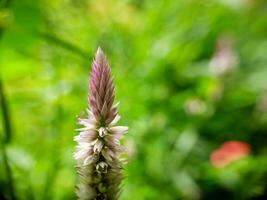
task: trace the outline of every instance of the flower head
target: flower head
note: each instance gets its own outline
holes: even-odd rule
[[[214,151],[211,156],[211,162],[213,165],[214,166],[218,168],[222,168],[236,160],[238,160],[244,157],[250,153],[251,147],[250,145],[244,142],[236,141],[230,141],[223,143],[220,148]]]
[[[119,141],[121,137],[129,128],[125,126],[115,126],[120,118],[117,112],[118,103],[113,106],[115,94],[113,82],[111,76],[111,70],[106,58],[102,50],[99,47],[92,64],[92,68],[90,80],[90,94],[88,98],[91,107],[87,112],[87,117],[83,119],[79,119],[79,124],[83,126],[77,130],[81,133],[73,139],[78,143],[74,157],[77,161],[77,168],[80,179],[80,181],[77,187],[77,193],[78,199],[85,200],[94,200],[98,199],[109,200],[113,200],[118,199],[120,188],[120,184],[123,176],[121,172],[122,164],[118,156],[122,151]]]

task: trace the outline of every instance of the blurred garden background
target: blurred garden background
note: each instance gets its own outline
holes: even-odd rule
[[[121,200],[197,200],[202,199],[243,200],[267,200],[267,194],[267,2],[263,0],[0,0],[0,136],[1,140],[0,157],[0,200],[76,200],[75,192],[76,173],[73,155],[76,145],[72,138],[77,134],[77,116],[88,107],[87,101],[90,65],[97,47],[101,46],[107,55],[115,78],[116,92],[116,101],[120,101],[121,125],[128,125],[130,129],[123,142],[128,152],[128,162],[124,171],[126,178],[123,183]]]

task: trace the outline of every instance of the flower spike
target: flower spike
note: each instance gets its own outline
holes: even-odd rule
[[[78,143],[74,157],[77,161],[77,169],[79,177],[79,183],[77,186],[77,195],[79,200],[116,200],[119,198],[120,186],[123,176],[121,172],[122,166],[122,162],[119,158],[119,155],[122,151],[119,141],[122,135],[128,131],[128,127],[124,126],[114,126],[120,119],[117,110],[118,104],[113,105],[115,96],[115,91],[112,78],[111,77],[111,70],[106,57],[101,48],[98,48],[92,64],[90,79],[90,94],[88,98],[91,109],[87,111],[87,117],[84,119],[78,119],[79,124],[84,127],[78,129],[79,133],[80,134],[73,139]]]

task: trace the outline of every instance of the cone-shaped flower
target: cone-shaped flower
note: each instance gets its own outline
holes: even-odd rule
[[[91,106],[87,113],[87,117],[84,119],[79,119],[79,124],[84,127],[78,129],[79,133],[80,134],[73,139],[78,143],[74,157],[77,161],[77,169],[79,176],[79,182],[77,186],[77,195],[79,200],[114,200],[118,199],[120,191],[120,184],[123,177],[121,171],[122,167],[122,163],[118,157],[121,152],[121,147],[119,141],[121,137],[129,128],[125,126],[114,126],[120,120],[117,111],[118,104],[113,105],[114,99],[114,87],[110,73],[111,69],[103,52],[99,47],[92,64],[92,68],[90,80],[90,94],[88,100]]]

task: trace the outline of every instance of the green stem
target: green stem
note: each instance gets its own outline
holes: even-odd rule
[[[5,140],[4,138],[5,143],[9,143],[11,139],[12,134],[11,121],[10,114],[6,98],[4,91],[3,84],[0,76],[0,104],[3,115],[2,121],[5,135]]]
[[[14,185],[13,180],[11,168],[9,164],[7,155],[6,151],[6,147],[4,142],[2,142],[2,155],[4,163],[5,170],[7,175],[8,183],[8,187],[10,195],[11,200],[17,200],[16,196],[15,195]]]
[[[5,136],[1,142],[2,144],[2,151],[1,151],[4,163],[4,167],[7,175],[8,185],[8,187],[10,195],[11,200],[16,200],[16,196],[15,195],[13,179],[12,175],[12,171],[10,166],[8,160],[6,149],[6,144],[8,144],[10,142],[12,133],[11,122],[10,117],[7,100],[6,99],[5,94],[3,90],[3,86],[1,78],[0,79],[0,104],[3,115],[2,120],[3,118],[2,124],[3,122],[3,127],[5,135]]]

